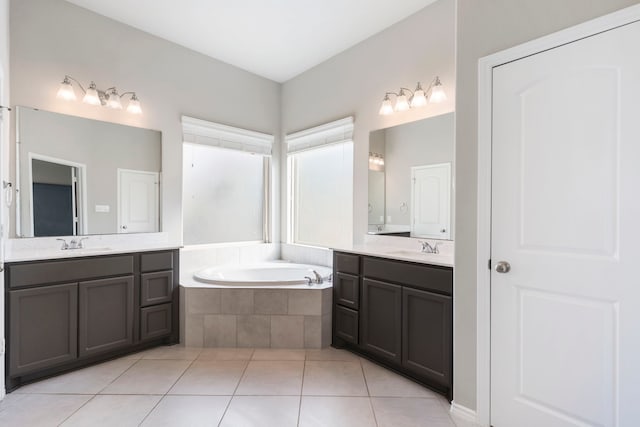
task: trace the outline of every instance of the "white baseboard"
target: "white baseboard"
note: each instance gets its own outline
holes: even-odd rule
[[[477,418],[476,411],[470,409],[466,407],[456,403],[452,400],[450,407],[450,413],[454,416],[477,424],[478,422]]]

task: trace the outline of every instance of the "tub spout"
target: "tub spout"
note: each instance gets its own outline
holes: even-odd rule
[[[321,275],[315,270],[312,270],[315,276],[315,283],[317,284],[321,284],[323,283],[323,279]]]
[[[311,277],[307,276],[303,277],[308,280],[308,286],[313,286],[313,279]]]

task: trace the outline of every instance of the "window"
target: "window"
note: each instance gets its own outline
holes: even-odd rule
[[[329,247],[337,247],[352,243],[353,167],[353,144],[352,140],[353,120],[349,118],[287,136],[288,162],[288,241],[292,243]]]
[[[268,241],[269,223],[270,152],[273,138],[270,136],[228,127],[207,122],[204,125],[195,119],[183,118],[184,139],[183,150],[183,240],[185,245],[254,241]]]

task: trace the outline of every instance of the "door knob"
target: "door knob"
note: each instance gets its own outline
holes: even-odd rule
[[[126,227],[128,226],[124,225],[123,224],[122,229],[126,230],[128,228]]]
[[[501,261],[497,263],[495,267],[495,271],[498,273],[507,273],[510,271],[511,267],[509,263],[505,261]]]

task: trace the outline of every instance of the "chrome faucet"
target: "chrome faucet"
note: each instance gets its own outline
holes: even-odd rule
[[[83,249],[84,247],[82,242],[88,239],[88,237],[82,237],[84,238],[76,239],[72,239],[68,242],[64,239],[61,238],[55,239],[63,242],[61,246],[61,250]]]
[[[312,278],[308,276],[304,276],[306,277],[304,278],[308,280],[308,285],[311,286],[315,283],[316,284],[321,284],[323,283],[323,279],[321,275],[316,271],[315,270],[311,270],[315,277],[316,278]]]
[[[422,245],[421,252],[424,253],[428,253],[439,254],[439,248],[440,242],[435,243],[433,246],[426,241],[420,241],[421,245]]]

